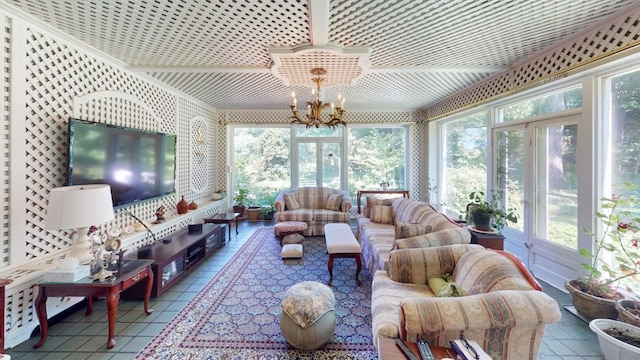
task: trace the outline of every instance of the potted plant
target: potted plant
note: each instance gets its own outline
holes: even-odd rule
[[[639,240],[637,233],[639,229],[640,219],[637,213],[636,207],[639,203],[633,193],[637,190],[637,186],[626,182],[614,187],[620,190],[618,195],[614,194],[609,198],[601,198],[601,211],[595,211],[595,217],[602,223],[603,231],[601,237],[596,237],[594,231],[583,229],[585,233],[595,238],[593,250],[585,249],[579,249],[580,255],[589,260],[580,264],[586,271],[586,275],[566,282],[565,287],[569,291],[576,310],[589,321],[598,318],[617,319],[618,313],[615,307],[615,302],[625,297],[615,289],[623,279],[634,277],[640,273],[640,252],[638,252]]]
[[[470,203],[467,206],[467,214],[477,230],[486,231],[501,231],[508,222],[517,223],[517,213],[515,208],[503,209],[501,202],[502,196],[501,192],[496,192],[492,197],[491,201],[487,201],[484,192],[480,191],[474,191],[469,194]]]
[[[597,335],[601,350],[607,360],[638,359],[640,356],[640,328],[629,324],[609,319],[594,319],[589,324],[590,329]]]
[[[260,215],[262,219],[267,220],[273,220],[275,212],[275,211],[272,205],[263,205],[260,210]]]
[[[257,204],[253,204],[246,208],[247,218],[247,220],[253,221],[260,220],[260,214],[261,206]]]
[[[245,188],[239,188],[237,193],[234,197],[235,206],[234,204],[233,209],[234,213],[239,213],[240,218],[244,217],[245,209],[245,204],[248,199],[248,190]]]

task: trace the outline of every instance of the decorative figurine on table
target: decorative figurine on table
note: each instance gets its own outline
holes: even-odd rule
[[[157,224],[161,223],[165,220],[164,216],[165,210],[164,206],[161,206],[156,210],[155,214],[157,219],[152,223]]]
[[[98,247],[94,254],[94,261],[100,270],[91,276],[94,281],[105,281],[114,276],[114,271],[109,270],[109,268],[119,264],[121,261],[122,252],[120,251],[121,243],[119,238],[120,234],[120,228],[113,228],[110,232],[109,236],[106,240],[102,241],[102,238],[98,236],[94,237],[94,244]]]

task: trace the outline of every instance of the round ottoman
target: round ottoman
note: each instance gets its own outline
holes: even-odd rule
[[[280,322],[280,328],[287,342],[294,347],[301,350],[314,350],[326,343],[334,333],[336,323],[335,310],[335,298],[331,288],[321,283],[313,281],[306,281],[297,284],[288,289],[281,304],[282,310]]]

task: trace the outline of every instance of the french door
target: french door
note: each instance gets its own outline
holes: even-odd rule
[[[346,184],[342,184],[345,157],[343,153],[343,148],[342,141],[338,141],[331,139],[300,139],[294,148],[297,153],[293,154],[297,162],[293,162],[293,178],[295,182],[293,187],[316,186],[326,187],[338,190],[342,189],[346,189]]]
[[[495,171],[496,177],[493,181],[497,189],[503,193],[507,207],[517,207],[520,217],[518,224],[511,224],[504,232],[507,239],[506,249],[519,255],[527,264],[529,269],[538,277],[556,286],[561,287],[565,279],[573,277],[578,266],[578,203],[577,150],[578,114],[517,125],[493,129],[494,148],[496,152]]]

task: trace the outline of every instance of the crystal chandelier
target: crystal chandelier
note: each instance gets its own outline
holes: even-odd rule
[[[293,113],[291,124],[304,124],[308,128],[314,126],[317,128],[322,125],[334,128],[338,125],[346,126],[346,123],[342,120],[344,113],[344,108],[345,98],[338,94],[337,105],[333,103],[324,103],[320,98],[320,91],[321,85],[324,80],[321,76],[326,74],[326,70],[322,68],[313,68],[310,73],[315,76],[311,80],[317,86],[312,89],[311,100],[307,102],[307,116],[301,116],[297,109],[297,101],[295,92],[292,92],[292,102],[290,106]],[[323,109],[330,108],[329,116],[323,117]]]

